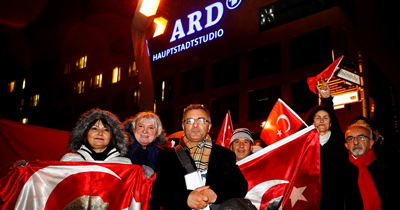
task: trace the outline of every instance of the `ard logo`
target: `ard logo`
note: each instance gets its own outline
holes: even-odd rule
[[[242,0],[226,0],[226,4],[227,8],[232,10],[235,9],[241,4]]]

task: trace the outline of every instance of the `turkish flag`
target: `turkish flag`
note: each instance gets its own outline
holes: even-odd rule
[[[327,82],[330,80],[337,67],[344,56],[341,56],[341,57],[337,59],[329,66],[326,69],[316,76],[307,78],[307,83],[309,87],[310,90],[316,94],[316,85],[320,78],[328,78]]]
[[[278,99],[271,111],[267,119],[267,120],[264,124],[260,137],[268,146],[280,140],[297,132],[301,125],[303,124],[307,126],[305,122],[288,106],[280,99]]]
[[[229,110],[224,119],[224,121],[217,139],[216,144],[223,146],[229,149],[230,147],[230,142],[232,135],[233,130],[233,126],[231,118],[230,112]]]
[[[320,194],[321,190],[320,171],[320,159],[319,134],[313,125],[292,135],[245,158],[237,163],[242,173],[248,182],[248,191],[245,198],[249,199],[258,209],[277,209],[281,207],[286,210],[293,209],[320,209]]]
[[[4,177],[0,181],[0,194],[4,203],[1,209],[30,209],[34,210],[41,209],[45,210],[66,209],[103,209],[105,208],[118,210],[125,209],[150,209],[150,194],[156,174],[149,178],[145,178],[141,165],[109,163],[89,162],[70,162],[48,161],[37,161],[35,162],[30,162],[24,167],[17,166]]]

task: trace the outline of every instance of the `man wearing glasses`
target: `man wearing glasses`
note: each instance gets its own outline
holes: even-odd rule
[[[174,149],[166,149],[160,152],[156,166],[157,170],[157,177],[153,187],[152,196],[152,201],[163,207],[163,210],[196,209],[209,209],[211,204],[218,204],[235,197],[239,198],[245,196],[248,186],[247,182],[237,166],[235,154],[229,150],[221,146],[214,144],[208,134],[212,126],[209,112],[203,105],[197,104],[192,104],[185,109],[182,120],[182,127],[185,134],[180,140],[179,145],[185,152],[188,156],[196,172],[188,174],[179,159]]]
[[[345,146],[349,151],[349,161],[344,174],[346,182],[345,184],[345,203],[346,209],[350,209],[355,210],[360,209],[396,209],[399,207],[396,201],[399,199],[399,189],[400,189],[398,173],[398,165],[394,167],[388,167],[382,162],[384,158],[377,158],[372,148],[374,143],[372,131],[369,127],[358,125],[351,125],[345,133]]]

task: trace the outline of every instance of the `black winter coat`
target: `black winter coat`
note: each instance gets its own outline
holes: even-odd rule
[[[187,190],[184,177],[186,173],[175,152],[174,149],[166,149],[160,151],[156,166],[157,170],[157,177],[153,186],[152,195],[152,202],[160,206],[163,206],[163,210],[187,210],[191,209],[187,205],[187,200],[188,196],[191,192],[191,190]],[[219,145],[213,144],[212,150],[210,156],[206,180],[206,185],[210,187],[217,195],[217,199],[216,203],[221,203],[234,197],[244,197],[247,192],[248,184],[241,172],[236,164],[235,154],[231,151]],[[195,166],[193,160],[192,161],[193,166]]]

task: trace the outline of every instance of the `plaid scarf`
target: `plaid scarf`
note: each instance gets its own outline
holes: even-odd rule
[[[185,135],[181,138],[179,143],[182,148],[190,151],[190,155],[194,161],[197,168],[200,172],[203,172],[207,170],[210,155],[212,147],[212,143],[211,138],[207,135],[205,139],[200,142],[196,145],[193,145]]]
[[[356,166],[359,170],[358,183],[363,202],[364,206],[364,210],[380,210],[381,208],[381,201],[375,186],[375,184],[369,172],[367,167],[370,163],[376,159],[376,157],[372,149],[370,149],[366,154],[362,156],[357,159],[356,160],[350,152],[349,153],[349,158],[350,162]]]

